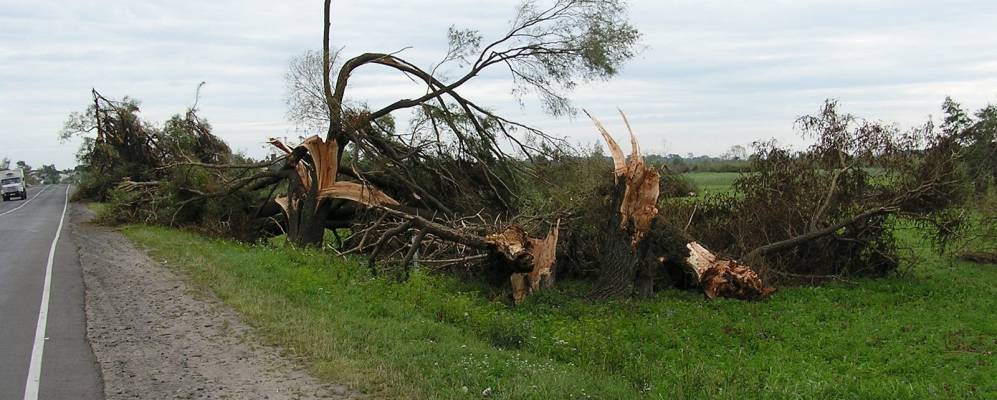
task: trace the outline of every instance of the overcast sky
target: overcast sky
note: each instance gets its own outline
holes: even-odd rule
[[[974,109],[997,100],[997,0],[962,1],[788,0],[776,1],[630,1],[632,22],[644,33],[644,50],[613,81],[582,86],[572,96],[575,104],[603,118],[612,131],[624,135],[615,108],[626,110],[646,152],[720,154],[732,145],[768,138],[799,144],[792,127],[795,117],[816,111],[825,98],[839,98],[847,112],[913,126],[937,114],[946,94]],[[234,149],[261,156],[267,137],[300,135],[284,117],[284,72],[291,57],[321,46],[322,1],[224,0],[200,1],[103,0],[31,1],[0,0],[0,157],[67,168],[75,165],[76,142],[60,143],[56,136],[68,114],[86,108],[92,86],[110,97],[132,96],[142,101],[142,115],[148,120],[161,122],[192,104],[197,83],[205,80],[200,113]],[[349,56],[368,51],[394,51],[408,47],[401,55],[425,67],[433,63],[445,52],[447,26],[479,27],[488,38],[500,33],[512,17],[517,1],[427,0],[387,1],[333,1],[333,42]],[[547,117],[530,97],[523,107],[511,99],[509,82],[491,74],[467,88],[464,96],[507,115],[577,142],[594,143],[599,137],[587,120]],[[385,69],[373,67],[356,72],[348,94],[375,107],[422,92],[406,78]]]

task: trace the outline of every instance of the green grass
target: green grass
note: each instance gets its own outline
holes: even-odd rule
[[[417,273],[406,284],[371,278],[363,265],[321,253],[278,246],[249,246],[158,227],[130,226],[122,231],[154,256],[185,273],[198,288],[209,290],[237,310],[269,340],[308,360],[310,370],[322,379],[345,383],[381,397],[441,399],[477,397],[491,387],[491,397],[503,399],[756,398],[992,398],[997,391],[994,353],[997,349],[997,268],[929,256],[914,269],[897,277],[812,288],[783,288],[768,301],[753,303],[729,300],[707,300],[695,293],[669,289],[650,301],[591,304],[569,295],[579,287],[565,282],[556,290],[532,296],[524,305],[514,308],[454,279]],[[905,240],[914,240],[912,232],[903,232]]]
[[[698,189],[697,196],[700,197],[710,194],[724,193],[730,191],[732,182],[741,174],[732,172],[689,172],[682,175],[694,183]]]

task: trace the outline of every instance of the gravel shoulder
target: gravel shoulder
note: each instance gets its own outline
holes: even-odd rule
[[[115,230],[91,224],[92,213],[82,205],[73,204],[71,208],[71,230],[79,252],[86,290],[87,335],[100,366],[107,399],[284,399],[353,398],[357,395],[344,386],[323,384],[300,369],[300,362],[284,356],[280,348],[260,344],[250,327],[240,321],[238,314],[209,294],[193,291],[183,278],[163,265],[153,261]]]

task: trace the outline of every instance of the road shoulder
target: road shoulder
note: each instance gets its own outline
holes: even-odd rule
[[[286,357],[279,348],[260,344],[251,327],[241,322],[238,314],[210,295],[200,292],[194,296],[186,281],[168,268],[153,261],[115,230],[87,223],[93,216],[84,206],[75,203],[71,207],[71,229],[79,252],[86,290],[87,334],[103,375],[107,399],[132,398],[250,398],[285,399],[348,398],[353,395],[346,387],[323,384],[300,369],[300,361]]]

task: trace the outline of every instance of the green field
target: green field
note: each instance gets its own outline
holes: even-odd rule
[[[344,383],[380,398],[480,399],[484,390],[497,399],[764,398],[992,398],[997,391],[997,369],[993,355],[997,348],[997,267],[939,258],[921,247],[922,263],[898,276],[876,280],[858,280],[821,287],[784,287],[765,303],[706,299],[698,293],[675,290],[661,292],[652,300],[592,304],[580,299],[581,284],[562,282],[556,290],[532,296],[523,306],[510,307],[500,292],[469,286],[448,277],[416,273],[407,284],[375,279],[359,263],[312,251],[301,251],[279,246],[250,246],[164,228],[131,225],[122,232],[156,257],[187,275],[196,287],[212,292],[243,315],[266,339],[307,360],[310,370],[321,379]],[[905,241],[916,241],[916,232],[898,232]]]
[[[690,172],[681,175],[693,182],[698,189],[697,196],[701,197],[710,194],[724,193],[731,190],[731,183],[741,174],[730,172]]]

